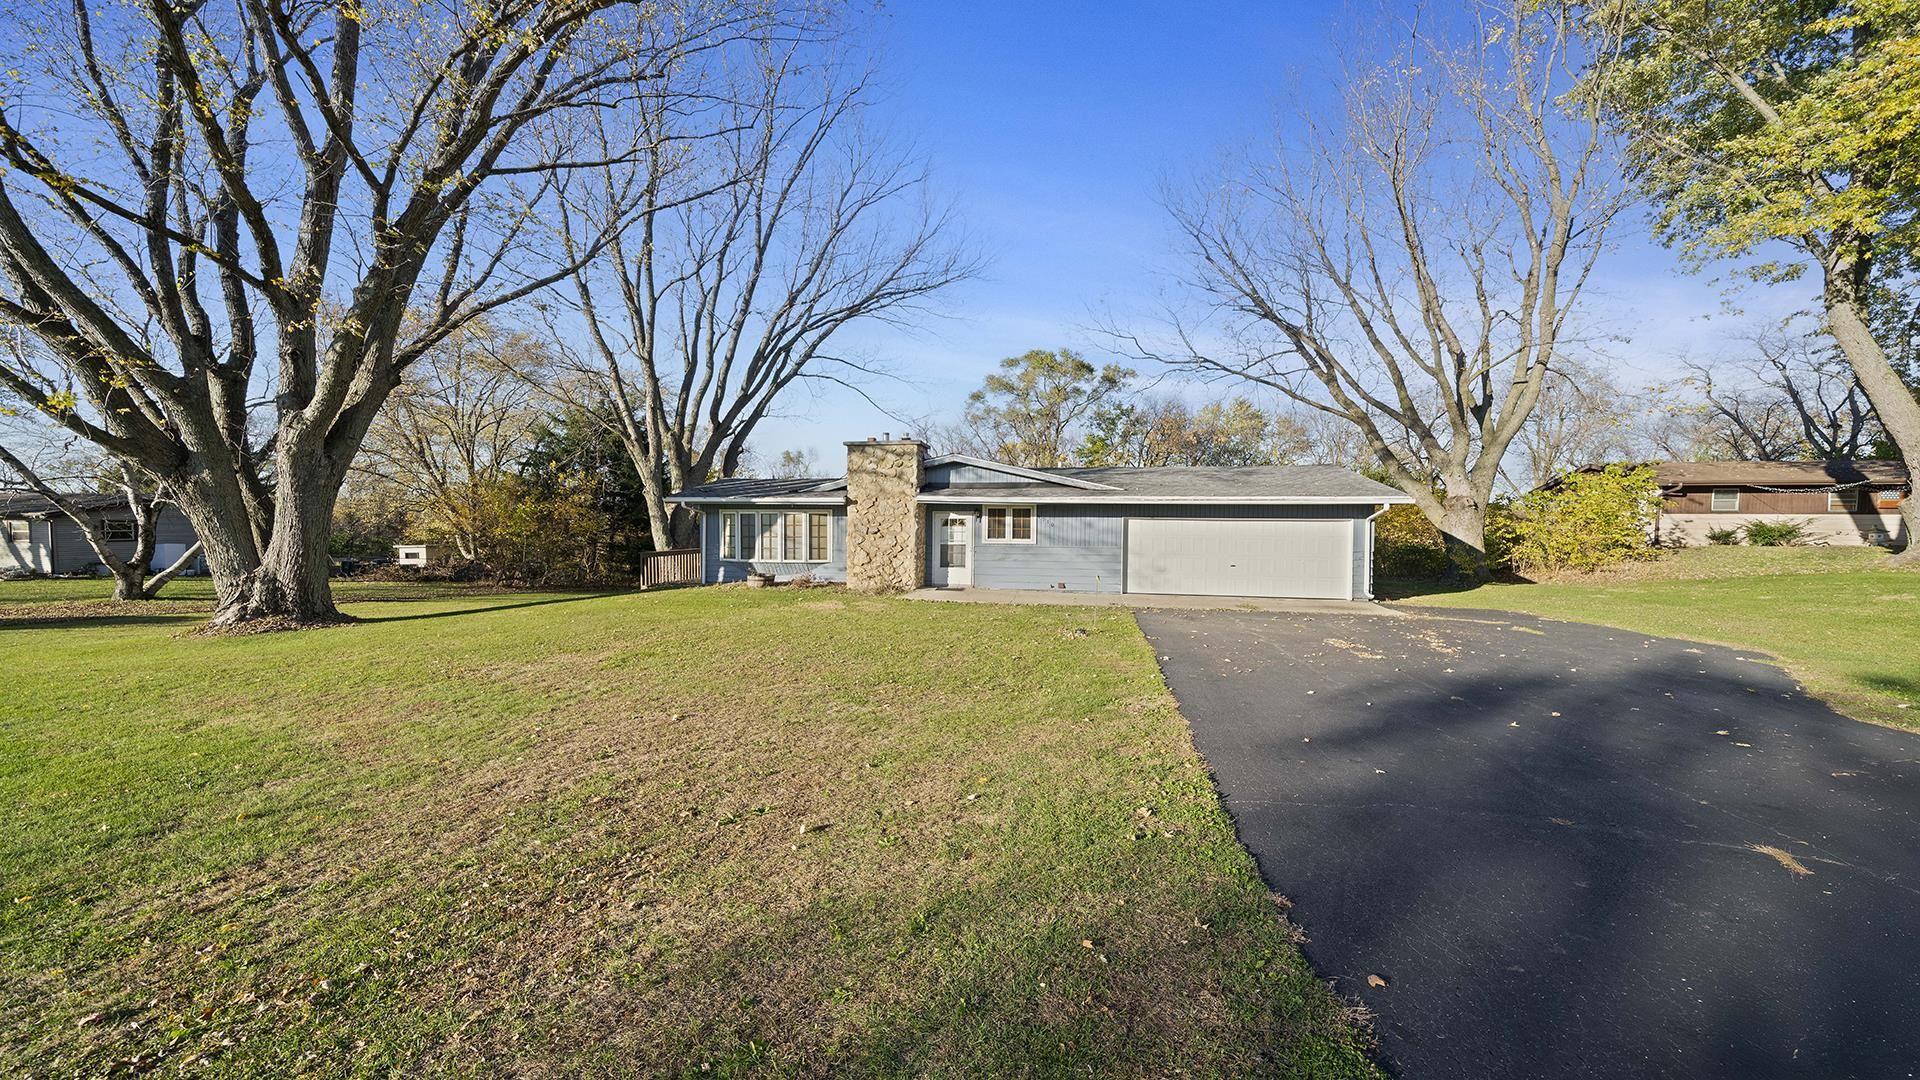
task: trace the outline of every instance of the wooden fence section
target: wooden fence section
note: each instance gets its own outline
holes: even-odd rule
[[[701,554],[698,548],[686,549],[672,549],[652,552],[644,554],[638,568],[641,586],[648,587],[666,584],[699,583],[701,579]]]

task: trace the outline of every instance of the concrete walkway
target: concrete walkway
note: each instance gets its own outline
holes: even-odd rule
[[[951,589],[924,588],[907,593],[907,598],[962,603],[1069,606],[1120,606],[1138,609],[1203,610],[1407,618],[1408,614],[1377,603],[1360,601],[1117,593],[1088,593],[1057,590]]]

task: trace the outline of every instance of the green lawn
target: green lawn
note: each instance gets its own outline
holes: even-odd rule
[[[1813,691],[1852,716],[1904,727],[1920,726],[1920,571],[1887,567],[1885,552],[1869,549],[1707,547],[1680,550],[1655,561],[1584,579],[1569,578],[1538,584],[1493,584],[1471,590],[1410,596],[1407,604],[1510,610],[1736,646],[1769,653]]]
[[[184,635],[201,618],[193,602],[154,614],[87,601],[75,584],[0,583],[0,1062],[31,1075],[191,1069],[219,1075],[1169,1075],[1373,1076],[1354,1017],[1304,966],[1291,931],[1238,843],[1142,638],[1125,612],[880,601],[829,590],[700,589],[624,595],[475,594],[408,600],[392,589],[347,588],[359,625],[293,634],[208,639]]]
[[[27,579],[0,582],[0,612],[13,613],[14,609],[37,605],[61,603],[96,605],[111,605],[112,584],[110,578]],[[438,598],[489,593],[499,591],[483,586],[439,582],[381,582],[342,579],[332,582],[336,598],[343,601]],[[158,598],[160,602],[211,604],[214,594],[211,579],[206,577],[177,578],[164,586]]]

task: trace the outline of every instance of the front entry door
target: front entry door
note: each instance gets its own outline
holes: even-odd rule
[[[933,516],[933,525],[930,536],[929,579],[932,586],[950,588],[967,587],[972,583],[971,552],[972,514],[956,512],[936,512]]]

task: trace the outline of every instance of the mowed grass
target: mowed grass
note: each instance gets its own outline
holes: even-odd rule
[[[1125,612],[882,601],[839,592],[721,588],[620,595],[521,594],[350,604],[359,626],[220,640],[186,636],[197,614],[107,615],[0,624],[0,1061],[32,1076],[184,1069],[213,1075],[722,1076],[1375,1075],[1353,1016],[1304,966],[1294,935],[1233,833],[1143,639]]]
[[[1707,547],[1674,551],[1657,560],[1586,578],[1571,577],[1534,584],[1493,584],[1470,590],[1413,596],[1408,604],[1510,610],[1753,649],[1771,655],[1813,691],[1852,716],[1901,727],[1920,728],[1920,582],[1920,570],[1889,567],[1886,552],[1873,549]]]
[[[122,605],[112,601],[112,579],[92,577],[84,578],[41,578],[0,581],[0,618],[26,616],[34,613],[27,609],[55,604],[76,605],[74,614],[99,615],[114,612],[137,615],[142,609],[137,605]],[[386,582],[337,579],[331,585],[338,602],[433,599],[462,596],[495,594],[501,591],[488,586],[441,582]],[[183,577],[165,584],[155,602],[143,603],[173,605],[183,610],[192,607],[211,607],[214,597],[212,580],[207,577]]]

